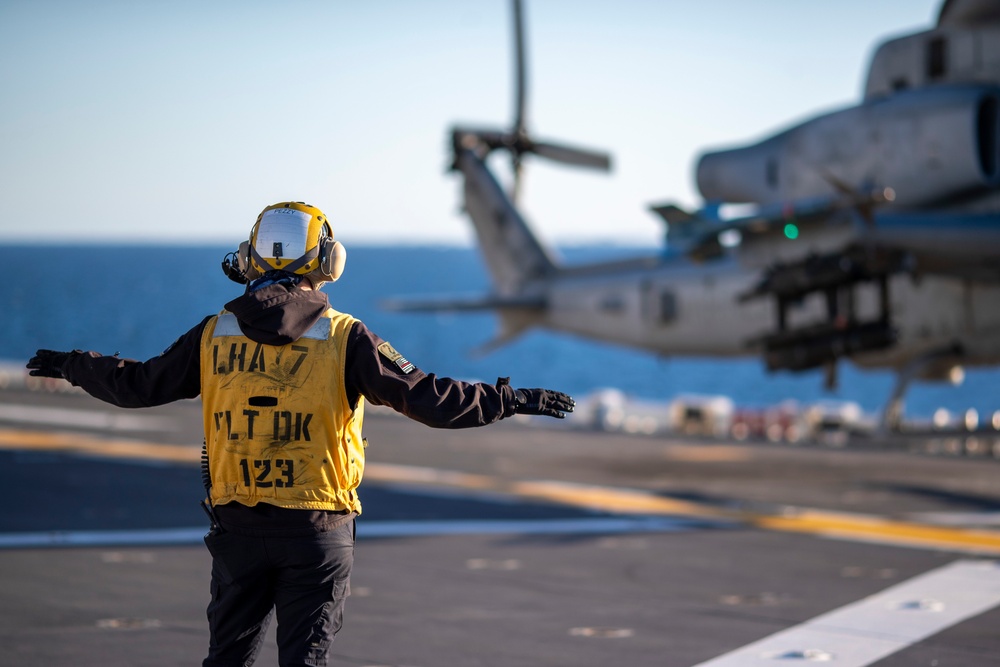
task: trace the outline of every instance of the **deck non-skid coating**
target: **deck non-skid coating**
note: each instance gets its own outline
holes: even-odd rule
[[[373,411],[365,423],[371,445],[362,496],[366,511],[358,522],[358,558],[345,631],[335,644],[333,664],[508,667],[606,665],[691,667],[751,652],[752,659],[734,664],[929,665],[983,667],[1000,655],[995,581],[999,468],[995,462],[853,450],[625,436],[508,422],[471,432],[430,429]],[[191,403],[138,413],[120,412],[84,397],[3,392],[8,405],[46,408],[40,411],[10,411],[0,421],[0,466],[10,498],[30,498],[4,517],[9,548],[0,550],[6,573],[1,665],[72,664],[88,667],[199,664],[208,639],[204,615],[211,559],[200,541],[208,526],[196,503],[203,493],[196,466],[201,442],[200,411]],[[179,431],[153,430],[154,423],[121,422],[131,415],[164,419]],[[273,634],[264,646],[258,665],[278,663]],[[74,427],[72,417],[92,409],[99,414]],[[895,589],[900,595],[870,609],[866,605]],[[989,560],[973,561],[965,554],[986,554]]]
[[[671,498],[641,490],[547,480],[510,480],[494,476],[415,466],[369,463],[364,476],[368,481],[455,489],[470,493],[543,501],[612,514],[682,517],[694,518],[709,522],[738,523],[775,531],[807,533],[831,538],[961,552],[978,555],[1000,555],[1000,531],[967,529],[899,521],[871,515],[842,513],[787,506],[771,511],[748,511]],[[197,462],[200,455],[197,449],[188,445],[155,444],[136,440],[107,439],[76,433],[0,430],[0,448],[64,451],[102,457],[154,460],[178,463]]]

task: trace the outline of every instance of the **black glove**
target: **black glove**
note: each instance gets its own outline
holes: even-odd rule
[[[64,378],[62,368],[72,354],[71,352],[62,352],[44,349],[39,349],[34,357],[29,360],[25,367],[30,370],[29,376],[40,377]]]
[[[568,395],[561,392],[538,388],[529,389],[520,388],[515,390],[515,412],[519,414],[549,416],[561,419],[565,418],[566,413],[573,412],[575,405],[574,399]]]

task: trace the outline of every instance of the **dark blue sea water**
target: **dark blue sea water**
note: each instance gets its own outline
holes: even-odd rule
[[[493,315],[418,315],[387,312],[380,307],[380,300],[403,295],[475,294],[489,290],[488,280],[475,249],[432,247],[350,247],[346,273],[338,283],[324,287],[334,307],[358,317],[423,370],[458,378],[491,381],[503,374],[520,386],[548,386],[581,395],[612,386],[638,398],[666,400],[680,393],[727,394],[739,405],[759,407],[794,398],[804,403],[827,398],[857,401],[867,412],[881,409],[895,381],[889,372],[861,371],[842,363],[840,388],[835,392],[825,392],[820,372],[768,374],[758,360],[671,359],[538,330],[484,357],[471,354],[496,334]],[[160,352],[182,333],[240,293],[243,287],[229,281],[218,268],[226,247],[112,246],[6,246],[0,247],[0,263],[6,278],[0,301],[4,321],[0,333],[0,359],[23,362],[38,348],[95,350],[143,360]],[[957,413],[973,406],[984,416],[1000,408],[1000,370],[968,370],[964,385],[915,384],[908,393],[907,413],[928,417],[940,406]],[[564,249],[568,262],[607,256],[607,249]]]

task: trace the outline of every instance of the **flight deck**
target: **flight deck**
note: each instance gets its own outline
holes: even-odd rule
[[[991,457],[916,454],[893,448],[808,445],[607,432],[517,419],[473,431],[432,430],[382,410],[370,410],[365,423],[368,451],[352,589],[343,630],[334,645],[332,664],[363,666],[655,665],[672,667],[809,664],[891,667],[1000,665],[1000,463]],[[199,470],[201,412],[196,400],[147,410],[119,410],[77,393],[41,392],[15,387],[0,391],[0,467],[7,510],[0,521],[0,617],[0,665],[149,666],[199,664],[206,648],[210,558],[200,540],[208,525],[197,503],[203,495]],[[259,664],[277,664],[273,626]]]

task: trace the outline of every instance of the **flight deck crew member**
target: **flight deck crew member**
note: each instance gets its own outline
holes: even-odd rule
[[[33,376],[64,378],[99,399],[123,407],[148,407],[201,395],[205,436],[206,505],[214,524],[205,540],[213,559],[208,616],[211,640],[204,667],[253,664],[274,609],[280,665],[326,665],[332,641],[340,628],[353,563],[355,518],[362,510],[356,491],[363,475],[366,443],[361,433],[365,401],[386,406],[433,428],[481,427],[517,413],[563,417],[575,404],[563,393],[543,389],[513,389],[503,377],[495,384],[469,383],[424,373],[361,322],[332,308],[319,286],[341,277],[347,254],[321,210],[295,201],[267,206],[258,217],[248,240],[222,262],[228,277],[247,285],[245,293],[193,327],[160,355],[143,362],[79,351],[63,352],[40,349],[27,365]]]

